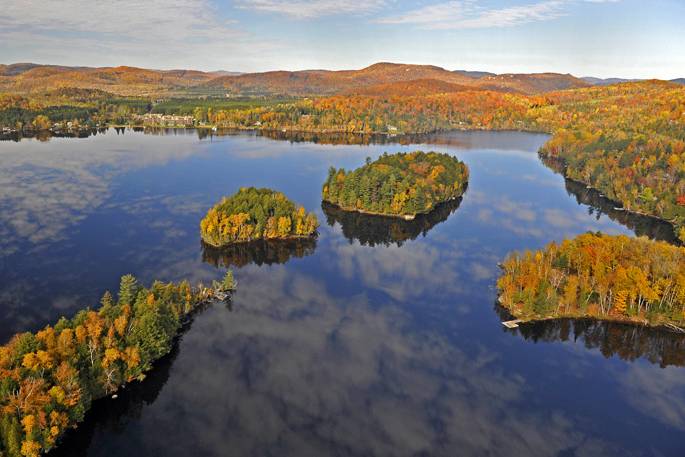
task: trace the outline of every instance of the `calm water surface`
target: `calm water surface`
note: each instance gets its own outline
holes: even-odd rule
[[[194,131],[160,135],[112,131],[85,139],[0,141],[0,338],[5,342],[14,332],[37,329],[96,301],[106,289],[116,289],[119,276],[131,272],[143,281],[188,279],[208,281],[220,277],[227,266],[234,269],[240,286],[231,306],[217,304],[200,313],[176,346],[144,382],[127,387],[117,400],[98,401],[85,423],[69,435],[53,455],[84,456],[329,456],[574,456],[621,455],[677,456],[685,454],[685,379],[683,338],[666,332],[587,321],[564,321],[526,326],[517,331],[504,331],[496,301],[497,263],[510,251],[536,247],[590,230],[669,237],[664,228],[627,220],[622,212],[612,214],[583,189],[568,184],[540,162],[535,152],[547,137],[520,133],[471,133],[440,135],[426,139],[431,145],[378,144],[349,146],[279,141],[247,134],[200,139]],[[354,168],[384,152],[417,150],[437,150],[456,155],[470,166],[471,180],[463,200],[412,223],[345,214],[321,205],[320,190],[329,166]],[[219,252],[202,248],[197,227],[206,209],[222,197],[248,185],[274,187],[318,214],[321,224],[319,240],[311,243],[265,244]]]

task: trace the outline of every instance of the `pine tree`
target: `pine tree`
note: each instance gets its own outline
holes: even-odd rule
[[[128,274],[121,277],[119,293],[118,300],[118,305],[128,304],[130,305],[134,303],[136,296],[138,292],[139,288],[136,278],[132,274]]]
[[[99,312],[101,316],[105,317],[110,319],[115,317],[113,314],[114,308],[114,304],[112,294],[108,291],[106,291],[100,301],[101,307]]]

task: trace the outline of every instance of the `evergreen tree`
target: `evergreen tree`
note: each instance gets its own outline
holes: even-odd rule
[[[127,274],[121,277],[118,299],[118,304],[120,305],[127,304],[132,305],[135,301],[138,291],[139,287],[136,279],[132,274]]]

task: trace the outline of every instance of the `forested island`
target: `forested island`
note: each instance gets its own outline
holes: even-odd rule
[[[590,317],[600,319],[641,323],[653,325],[673,325],[681,327],[685,324],[685,248],[642,238],[588,233],[560,243],[550,243],[544,250],[512,254],[502,264],[503,274],[498,281],[499,301],[514,317],[527,321],[565,317]]]
[[[463,162],[447,154],[432,152],[415,151],[410,153],[384,154],[374,161],[367,157],[365,165],[352,171],[331,167],[322,189],[322,196],[324,201],[346,210],[378,215],[401,217],[408,220],[414,219],[417,214],[428,213],[439,204],[460,198],[466,190],[468,182],[468,168]]]
[[[11,457],[36,457],[54,447],[65,431],[81,422],[93,401],[115,393],[122,385],[135,380],[142,380],[155,362],[169,352],[180,329],[202,305],[212,298],[230,294],[236,286],[230,270],[222,282],[215,281],[211,288],[193,287],[186,281],[175,283],[154,282],[150,288],[142,287],[132,275],[125,275],[121,279],[119,292],[116,298],[108,291],[102,297],[99,308],[83,310],[70,319],[62,318],[53,326],[49,325],[35,333],[28,332],[15,335],[9,343],[0,348],[0,455]]]
[[[283,240],[315,237],[318,226],[318,222],[315,214],[306,212],[303,206],[298,207],[282,193],[266,188],[243,187],[233,196],[223,198],[220,202],[210,209],[200,224],[202,241],[211,246],[218,247],[225,246],[233,243],[252,242],[258,240]]]

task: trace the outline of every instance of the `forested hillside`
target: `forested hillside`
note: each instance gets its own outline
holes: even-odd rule
[[[437,66],[401,64],[380,62],[361,69],[332,71],[325,70],[271,71],[259,73],[204,72],[193,70],[157,70],[124,66],[99,68],[28,64],[0,65],[0,93],[29,94],[62,88],[99,89],[121,96],[167,97],[186,94],[247,96],[260,95],[320,96],[336,94],[358,90],[369,86],[426,79],[480,89],[530,94],[561,89],[585,87],[588,83],[572,76],[553,73],[496,75],[479,72],[450,71]]]
[[[174,70],[162,71],[124,66],[95,68],[87,67],[72,67],[49,65],[22,64],[0,65],[0,92],[27,94],[62,88],[97,89],[124,96],[141,96],[166,94],[192,87],[222,75],[192,70]]]

